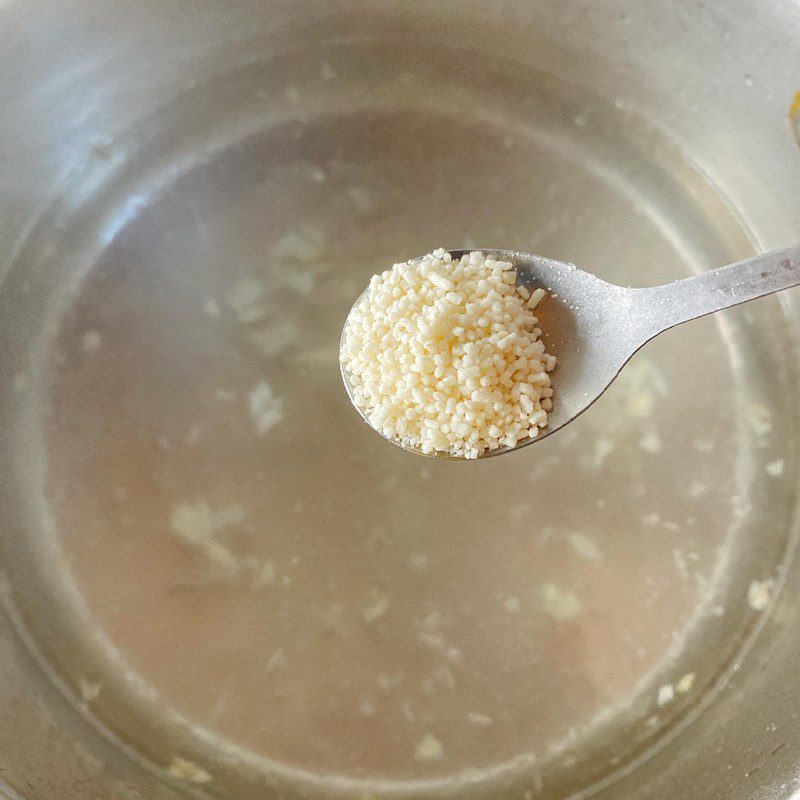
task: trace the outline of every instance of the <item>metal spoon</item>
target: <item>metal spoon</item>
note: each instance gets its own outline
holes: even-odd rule
[[[548,415],[548,426],[535,438],[522,440],[514,447],[485,451],[481,458],[505,454],[546,438],[577,418],[603,394],[635,352],[655,336],[677,325],[781,290],[800,285],[800,248],[799,244],[783,250],[774,251],[665,285],[647,288],[623,287],[609,283],[572,265],[535,255],[510,250],[473,248],[500,260],[512,261],[517,271],[517,282],[532,290],[538,287],[546,288],[549,296],[537,306],[536,312],[548,352],[557,356],[558,365],[551,376],[554,391],[553,408]],[[353,402],[353,390],[343,366],[342,375],[348,395]],[[410,452],[427,455],[392,438],[384,438]],[[433,453],[430,457],[461,459],[446,453]],[[472,250],[450,250],[453,257],[457,258]],[[353,403],[364,420],[368,419]]]

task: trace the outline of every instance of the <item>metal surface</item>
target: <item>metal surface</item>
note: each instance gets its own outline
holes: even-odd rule
[[[800,162],[792,105],[800,72],[800,8],[791,0],[672,3],[663,0],[388,2],[4,0],[0,16],[0,786],[29,800],[217,798],[553,798],[590,795],[609,800],[785,800],[797,792],[800,688],[794,678],[800,639],[800,572],[796,564],[800,338],[797,290],[665,333],[634,358],[591,412],[534,451],[473,466],[409,458],[360,425],[340,385],[336,343],[351,300],[379,266],[444,242],[500,244],[591,267],[603,281],[651,287],[798,241]]]
[[[514,448],[504,447],[486,451],[478,458],[487,458],[507,454],[541,441],[573,421],[599,399],[634,354],[655,336],[678,325],[773,293],[800,285],[800,245],[794,245],[659,287],[639,289],[614,285],[570,264],[511,250],[478,248],[484,253],[513,264],[518,274],[517,282],[531,290],[547,286],[549,297],[537,311],[545,326],[543,336],[549,352],[557,355],[560,367],[552,377],[555,393],[555,406],[548,416],[548,425],[536,438],[521,440]],[[376,430],[388,442],[416,455],[453,460],[464,460],[443,452],[428,453]],[[353,388],[345,368],[341,365],[341,376],[349,399],[364,421],[370,423],[365,413],[354,401]],[[452,257],[457,258],[470,251],[450,250]]]

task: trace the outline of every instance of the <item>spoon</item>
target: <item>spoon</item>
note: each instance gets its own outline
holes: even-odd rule
[[[609,283],[572,265],[528,253],[498,249],[449,250],[454,259],[476,250],[498,260],[510,261],[517,270],[517,282],[532,291],[540,286],[549,292],[536,309],[547,351],[557,357],[559,363],[551,376],[554,393],[552,410],[548,415],[548,424],[537,437],[524,439],[515,446],[484,451],[480,458],[505,454],[539,441],[560,430],[579,416],[603,394],[635,352],[657,335],[677,325],[781,290],[800,285],[800,243],[664,285],[645,288],[624,287]],[[440,452],[427,454],[390,437],[383,437],[394,444],[419,455],[460,460],[457,456]],[[348,395],[353,402],[353,388],[342,364],[341,372]],[[362,418],[368,422],[366,415],[353,403]]]

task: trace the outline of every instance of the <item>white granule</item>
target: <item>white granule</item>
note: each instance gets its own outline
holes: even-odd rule
[[[359,712],[365,716],[372,716],[376,713],[376,709],[373,703],[367,699],[363,699],[359,705]]]
[[[560,587],[552,583],[548,583],[543,586],[542,592],[545,609],[550,616],[559,621],[567,621],[575,618],[582,612],[583,606],[579,598],[570,591]]]
[[[247,337],[259,350],[264,357],[271,358],[294,346],[300,338],[300,327],[292,320],[286,320],[262,329],[253,330],[248,333]]]
[[[748,588],[747,598],[749,606],[756,611],[763,611],[769,604],[774,586],[774,581],[771,577],[762,581],[753,580]]]
[[[443,745],[430,733],[427,733],[419,742],[416,746],[414,753],[414,757],[418,760],[423,761],[430,761],[441,760],[444,755]]]
[[[215,299],[209,298],[203,305],[203,312],[209,316],[216,317],[220,316],[221,312],[219,305]]]
[[[640,439],[639,444],[640,448],[649,453],[656,454],[660,452],[662,448],[661,439],[655,432],[649,432]]]
[[[784,471],[784,463],[783,459],[778,459],[771,462],[766,465],[766,472],[771,476],[775,477],[779,477],[783,475]]]
[[[509,597],[504,601],[503,605],[506,610],[511,613],[515,613],[519,611],[521,607],[520,600],[516,597]]]
[[[224,299],[227,304],[235,314],[239,322],[243,324],[249,324],[257,322],[268,316],[269,311],[264,304],[265,288],[260,282],[252,278],[242,278],[235,283]]]
[[[579,532],[569,533],[567,538],[570,545],[576,554],[588,561],[596,562],[602,560],[602,554],[597,544],[591,537]]]
[[[516,273],[510,262],[496,261],[476,251],[455,260],[441,248],[415,262],[402,263],[371,279],[368,289],[354,307],[346,323],[340,358],[353,389],[353,400],[376,430],[424,453],[445,452],[463,458],[476,458],[487,450],[515,446],[519,440],[535,437],[546,424],[553,396],[549,374],[555,366],[555,358],[546,352],[533,310],[546,294],[540,287],[531,293],[516,286]]]
[[[657,694],[657,704],[660,708],[666,705],[674,699],[675,693],[673,686],[670,684],[665,684],[660,687]]]
[[[82,342],[84,351],[88,353],[94,353],[98,351],[102,344],[102,339],[100,334],[95,331],[89,331],[84,334]]]
[[[176,778],[193,783],[207,783],[213,780],[212,775],[202,768],[193,762],[180,756],[175,756],[172,760],[168,768],[169,773]]]
[[[238,505],[219,511],[215,511],[202,499],[194,503],[179,504],[173,507],[170,516],[171,528],[177,537],[205,554],[211,563],[231,578],[239,573],[240,565],[238,559],[225,545],[216,538],[218,532],[227,527],[237,525],[245,518],[245,510]]]
[[[690,486],[689,491],[690,497],[695,498],[699,497],[707,493],[708,489],[708,485],[699,481],[693,481]]]
[[[266,664],[266,670],[270,672],[276,669],[286,667],[287,661],[283,648],[278,648],[268,660]]]
[[[251,391],[249,397],[249,409],[257,433],[262,436],[283,420],[283,399],[275,395],[267,382],[262,380]]]
[[[608,456],[612,454],[615,448],[615,444],[612,440],[601,437],[596,440],[594,444],[593,452],[581,461],[581,465],[586,469],[595,471],[599,471]]]
[[[384,616],[387,612],[391,604],[391,596],[379,589],[374,588],[370,590],[370,605],[364,609],[362,613],[365,621],[371,622]]]
[[[82,699],[87,702],[91,702],[98,698],[103,686],[102,682],[93,682],[83,676],[79,676],[79,688]]]
[[[255,591],[271,586],[276,581],[276,568],[273,562],[268,561],[258,567],[251,583],[251,589]]]
[[[748,421],[755,434],[760,437],[766,436],[772,430],[772,416],[771,412],[767,407],[760,403],[752,403],[746,408]]]
[[[693,687],[695,680],[695,672],[691,672],[685,674],[678,682],[675,687],[677,692],[683,694],[689,692]]]

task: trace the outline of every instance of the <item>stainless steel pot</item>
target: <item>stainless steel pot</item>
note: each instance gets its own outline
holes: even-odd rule
[[[516,456],[476,465],[427,464],[385,446],[359,424],[339,385],[335,349],[342,317],[372,271],[435,246],[509,246],[579,263],[619,283],[656,283],[800,239],[800,7],[794,2],[711,2],[367,3],[72,3],[8,0],[0,6],[0,425],[1,439],[0,794],[30,798],[313,797],[426,797],[790,798],[797,790],[800,694],[793,678],[800,614],[796,563],[798,460],[798,295],[766,300],[663,336],[577,428]]]

